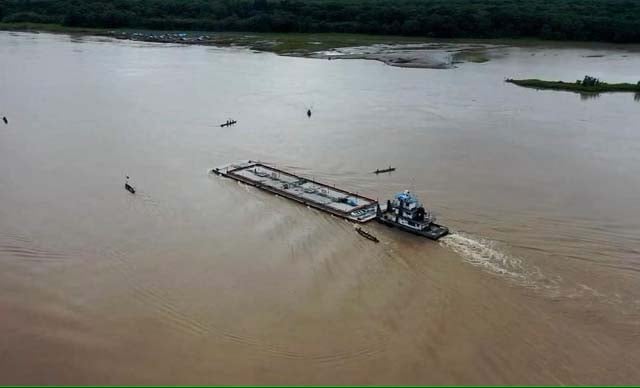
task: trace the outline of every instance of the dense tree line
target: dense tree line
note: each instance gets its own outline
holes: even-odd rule
[[[285,32],[339,32],[420,36],[448,38],[485,38],[530,37],[547,39],[625,42],[640,42],[640,0],[1,0],[0,5],[0,17],[5,22],[26,22],[57,23],[67,26],[117,28],[122,27],[175,30]]]

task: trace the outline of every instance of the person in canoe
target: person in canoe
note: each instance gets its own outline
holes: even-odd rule
[[[131,193],[131,194],[135,194],[136,191],[135,188],[131,185],[129,183],[130,176],[126,176],[125,189]]]

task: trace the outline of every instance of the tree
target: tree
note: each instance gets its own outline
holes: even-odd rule
[[[253,9],[257,11],[266,11],[268,8],[268,4],[267,0],[254,0],[253,5]]]
[[[586,75],[585,76],[582,82],[582,85],[590,87],[594,87],[599,85],[600,84],[600,80],[594,77],[593,77]]]
[[[392,33],[397,34],[431,36],[446,38],[461,37],[473,38],[532,37],[547,39],[591,40],[640,43],[640,0],[355,0],[0,0],[0,17],[5,21],[56,22],[71,26],[101,27],[174,28],[203,28],[219,30],[233,30],[323,32],[355,31],[376,34]]]

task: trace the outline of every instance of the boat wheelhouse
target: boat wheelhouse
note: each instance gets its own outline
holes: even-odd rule
[[[407,190],[403,192],[399,193],[394,196],[393,200],[388,200],[384,212],[379,206],[377,218],[379,222],[394,227],[435,240],[445,236],[449,232],[448,228],[435,223],[436,219],[434,215],[426,209],[415,195]]]

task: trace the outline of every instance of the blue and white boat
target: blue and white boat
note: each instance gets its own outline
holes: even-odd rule
[[[436,223],[436,218],[430,211],[426,210],[418,198],[407,190],[403,192],[399,193],[394,196],[393,200],[388,200],[384,211],[378,204],[377,213],[377,220],[382,223],[392,227],[397,227],[408,232],[426,237],[433,240],[437,240],[449,233],[449,229]]]

